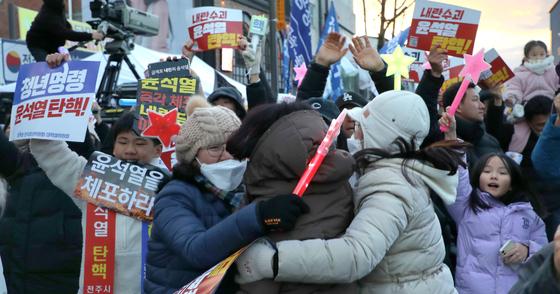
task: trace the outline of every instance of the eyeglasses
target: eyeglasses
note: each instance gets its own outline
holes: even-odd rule
[[[210,156],[217,158],[221,157],[226,148],[226,144],[224,144],[220,145],[211,146],[204,148],[200,148],[207,151]]]

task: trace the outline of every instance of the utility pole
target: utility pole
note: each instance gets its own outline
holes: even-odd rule
[[[269,28],[270,50],[270,58],[269,62],[270,66],[271,82],[271,89],[274,99],[276,99],[278,94],[278,57],[276,37],[277,25],[277,0],[269,0]]]

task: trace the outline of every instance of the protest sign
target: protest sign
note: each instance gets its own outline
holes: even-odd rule
[[[454,84],[463,80],[463,78],[459,77],[459,73],[460,73],[464,66],[465,65],[460,65],[449,68],[442,73],[445,79],[445,80],[440,90],[443,93],[450,85]]]
[[[492,66],[490,70],[489,77],[482,80],[479,83],[482,87],[491,88],[499,85],[504,83],[514,77],[514,73],[507,65],[495,49],[491,49],[485,53],[484,59]]]
[[[95,97],[95,89],[99,66],[99,62],[83,61],[71,61],[51,70],[45,62],[22,65],[17,81],[13,102],[10,125],[11,127],[10,140],[30,139],[34,138],[43,139],[83,142],[85,135],[89,118],[91,114],[91,107]]]
[[[151,78],[188,77],[190,77],[190,65],[188,60],[184,58],[176,60],[153,63],[148,65],[148,76]]]
[[[472,54],[481,13],[480,11],[458,6],[422,0],[416,1],[407,47],[429,51],[435,45],[439,44],[442,48],[447,49],[449,54],[454,56],[461,57],[465,53]]]
[[[194,43],[192,51],[204,51],[222,48],[237,48],[238,44],[238,36],[243,34],[242,24],[243,22],[243,16],[241,10],[213,7],[199,7],[187,10],[186,16],[187,20],[187,27],[190,38]]]
[[[151,111],[161,115],[165,115],[177,108],[176,123],[181,126],[186,120],[186,115],[185,111],[187,103],[191,96],[197,92],[198,84],[196,78],[186,77],[171,77],[169,78],[150,78],[141,80],[138,86],[136,110],[139,119],[135,120],[134,126],[138,133],[144,136],[149,136],[144,132],[152,125],[148,112]],[[161,137],[150,135],[151,136],[161,138],[165,148],[171,146],[164,143],[172,134],[161,134]]]
[[[106,208],[96,206],[88,202],[86,210],[86,226],[85,233],[86,235],[84,253],[84,278],[83,293],[87,294],[102,293],[106,293],[110,294],[114,293],[115,246],[116,234],[116,214]]]
[[[100,207],[105,207],[124,215],[134,217],[140,220],[149,221],[153,220],[153,208],[157,187],[167,177],[165,173],[155,166],[147,165],[142,166],[128,162],[124,162],[109,155],[96,151],[90,157],[87,164],[75,189],[75,195],[79,198]]]
[[[178,291],[174,294],[188,294],[192,293],[203,294],[211,294],[215,292],[223,279],[228,270],[235,261],[250,245],[239,250],[227,258],[208,270],[204,273],[188,284],[183,287]]]

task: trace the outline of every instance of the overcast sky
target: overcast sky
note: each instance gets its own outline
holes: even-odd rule
[[[467,1],[461,0],[443,0],[435,2],[446,3],[463,6],[481,11],[481,18],[474,50],[495,48],[512,69],[520,64],[523,53],[523,48],[526,42],[535,39],[544,41],[549,47],[551,37],[549,16],[548,12],[556,0],[471,0]],[[378,0],[365,0],[368,7],[368,33],[373,36],[378,30],[378,25],[373,21],[378,17],[379,9],[377,5]],[[364,27],[362,0],[354,0],[354,11],[356,15],[356,34],[361,35],[365,34]],[[407,11],[405,18],[397,23],[397,30],[410,26],[413,8]],[[556,55],[557,48],[549,48],[549,52]]]

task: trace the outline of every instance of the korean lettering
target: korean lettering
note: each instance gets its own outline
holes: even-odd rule
[[[159,172],[160,171],[151,170],[153,171],[149,171],[148,175],[146,178],[145,188],[152,191],[156,192],[159,183],[164,177],[163,173]]]
[[[130,175],[128,179],[128,182],[137,186],[142,186],[143,181],[145,176],[147,172],[147,169],[136,165],[132,165],[129,170],[130,171]]]
[[[101,179],[95,178],[90,175],[84,178],[85,182],[81,187],[80,189],[83,190],[87,191],[90,197],[95,199],[98,195],[101,188],[103,182]]]
[[[105,169],[108,169],[108,164],[112,161],[111,156],[104,154],[100,153],[99,155],[98,153],[96,159],[92,161],[92,164],[91,171],[95,172],[99,174],[105,174]]]
[[[440,44],[441,48],[456,52],[456,54],[463,54],[467,52],[472,44],[472,41],[461,38],[453,38],[441,36],[433,36],[431,47]]]
[[[105,181],[104,184],[102,191],[99,194],[98,199],[103,200],[114,203],[116,203],[117,193],[118,188],[119,190],[119,186],[115,184]]]
[[[157,91],[159,88],[159,79],[157,78],[149,78],[141,80],[141,89],[146,90],[150,90]]]

